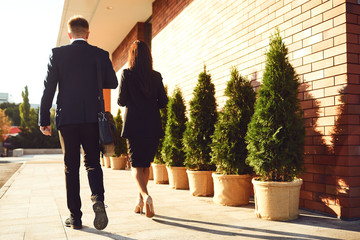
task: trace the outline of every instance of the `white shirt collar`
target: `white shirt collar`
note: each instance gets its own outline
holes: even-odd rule
[[[74,41],[80,40],[83,41],[87,41],[83,38],[75,38],[77,39],[72,39],[70,40],[72,44]]]

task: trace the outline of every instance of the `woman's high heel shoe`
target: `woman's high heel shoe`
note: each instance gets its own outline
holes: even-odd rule
[[[143,208],[144,204],[143,199],[139,198],[138,201],[138,202],[136,206],[134,211],[135,213],[139,213],[142,214],[143,212]]]
[[[145,202],[146,204],[146,217],[152,218],[155,215],[154,210],[152,198],[149,196],[148,195]]]

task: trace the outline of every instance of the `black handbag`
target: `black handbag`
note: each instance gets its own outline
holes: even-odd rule
[[[115,139],[115,135],[114,137],[115,131],[116,129],[114,120],[112,115],[110,112],[106,111],[107,112],[99,112],[98,114],[99,134],[100,142],[103,144],[110,144],[114,143]]]
[[[99,94],[99,100],[100,110],[98,113],[99,138],[99,141],[101,150],[105,156],[109,157],[114,155],[115,151],[116,137],[116,129],[115,122],[113,118],[113,116],[109,111],[105,111],[104,104],[103,93],[100,61],[98,57],[97,62],[97,75]]]

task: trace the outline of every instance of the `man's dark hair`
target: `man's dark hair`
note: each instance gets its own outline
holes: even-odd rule
[[[70,18],[68,22],[68,29],[71,34],[77,36],[86,34],[89,30],[89,25],[87,20],[81,16],[73,16],[75,17]]]

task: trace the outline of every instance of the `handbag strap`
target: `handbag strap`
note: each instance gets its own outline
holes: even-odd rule
[[[96,60],[97,70],[97,76],[98,88],[99,94],[98,98],[100,106],[100,112],[104,113],[105,111],[104,102],[103,93],[101,73],[101,69],[100,60],[98,56]]]

